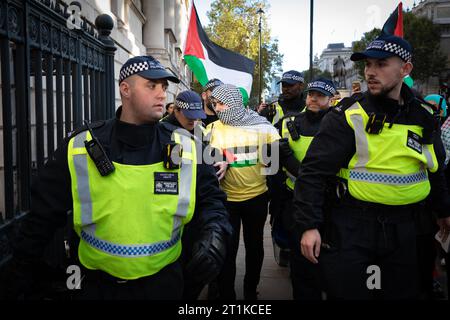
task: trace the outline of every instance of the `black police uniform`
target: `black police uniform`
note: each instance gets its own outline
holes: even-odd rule
[[[328,181],[334,178],[340,169],[347,167],[356,150],[354,132],[345,119],[344,108],[336,107],[323,118],[321,128],[313,141],[303,162],[296,182],[294,196],[294,207],[295,231],[299,240],[304,231],[311,229],[318,229],[322,226],[331,226],[330,230],[322,235],[322,242],[331,246],[327,248],[322,247],[318,262],[323,268],[328,291],[333,297],[353,299],[370,299],[375,297],[390,298],[415,298],[417,293],[416,231],[414,221],[415,205],[403,206],[390,206],[359,201],[347,194],[339,199],[333,205],[329,220],[324,224],[323,206],[326,200],[333,201],[325,195]],[[407,86],[403,85],[401,93],[405,105],[399,106],[398,101],[386,98],[375,98],[365,94],[360,97],[360,103],[366,112],[386,113],[388,123],[418,125],[431,132],[435,126],[435,122],[431,114],[424,109]],[[439,134],[435,132],[434,139],[434,146],[440,169],[435,173],[429,173],[432,197],[435,211],[442,216],[448,215],[450,211],[443,168],[444,151]],[[369,276],[365,267],[377,263],[381,269],[381,290],[368,290],[366,283]],[[339,258],[343,256],[346,261],[353,261],[353,264],[344,265]],[[342,242],[350,244],[350,249],[341,247]],[[336,186],[331,186],[330,190],[336,190]],[[360,251],[352,249],[359,247]]]
[[[293,289],[293,298],[296,300],[322,300],[321,280],[319,268],[308,260],[301,254],[300,247],[300,240],[293,231],[294,221],[292,214],[293,210],[293,205],[292,201],[293,195],[292,191],[284,184],[280,187],[282,191],[283,210],[280,214],[280,219],[274,217],[273,224],[274,229],[279,228],[280,220],[284,230],[288,233],[290,253],[290,273]],[[315,136],[319,130],[321,121],[329,109],[316,112],[308,110],[297,115],[294,120],[294,124],[297,132],[300,136],[309,137]],[[288,170],[295,178],[298,174],[301,163],[295,157],[292,152],[288,153],[284,152],[284,148],[280,146],[281,165]],[[281,120],[276,127],[281,131]]]
[[[302,92],[300,95],[292,99],[285,99],[282,97],[279,98],[278,102],[282,109],[284,114],[284,116],[297,113],[302,111],[305,107],[305,102],[306,98],[304,94]],[[272,122],[274,115],[270,115],[270,111],[268,107],[264,109],[258,114],[267,118],[269,122]]]
[[[82,268],[82,273],[85,277],[82,282],[81,290],[75,290],[78,297],[84,299],[181,299],[183,289],[183,274],[182,261],[189,260],[193,245],[203,231],[215,232],[225,239],[231,232],[228,216],[223,204],[227,196],[220,189],[212,166],[198,163],[197,170],[196,208],[191,222],[185,226],[183,237],[183,246],[182,257],[153,275],[135,280],[121,281],[101,271],[93,271]],[[32,187],[32,210],[25,220],[18,236],[14,243],[14,258],[12,266],[12,280],[10,295],[17,295],[21,290],[28,289],[30,282],[33,282],[31,271],[34,265],[41,257],[45,247],[52,238],[57,228],[64,226],[68,210],[72,209],[72,201],[71,182],[67,158],[68,138],[63,145],[59,147],[40,174],[39,179],[35,181]],[[131,165],[146,165],[163,161],[163,151],[164,145],[171,142],[171,134],[174,128],[170,124],[160,123],[141,125],[134,125],[120,121],[121,108],[118,109],[116,118],[92,125],[94,134],[102,145],[111,161]],[[202,277],[201,272],[197,277]]]

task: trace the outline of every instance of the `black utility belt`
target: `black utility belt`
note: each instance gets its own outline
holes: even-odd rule
[[[401,205],[389,205],[378,203],[368,202],[357,199],[348,194],[347,194],[342,201],[342,205],[349,206],[357,208],[362,209],[362,213],[374,214],[378,214],[386,212],[389,212],[389,214],[393,214],[410,213],[415,209],[421,206],[423,201],[411,204]]]

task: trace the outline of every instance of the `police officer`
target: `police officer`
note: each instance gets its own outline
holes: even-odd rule
[[[192,91],[183,91],[176,96],[175,105],[173,113],[166,117],[162,119],[162,122],[167,122],[172,124],[177,127],[181,127],[192,133],[197,125],[201,125],[201,119],[206,119],[206,115],[204,111],[203,112],[202,100],[196,92]]]
[[[350,57],[354,61],[365,60],[365,76],[368,86],[368,92],[345,99],[324,117],[319,131],[312,142],[304,159],[296,182],[294,195],[295,221],[297,231],[301,232],[301,250],[303,255],[313,263],[318,263],[323,269],[328,291],[333,297],[347,299],[363,299],[382,298],[386,299],[413,298],[417,297],[417,279],[416,238],[414,212],[420,204],[430,193],[434,200],[435,211],[443,217],[450,213],[450,205],[442,169],[443,157],[442,143],[435,131],[436,123],[431,110],[414,96],[410,89],[401,80],[412,71],[412,49],[408,42],[396,36],[381,36],[367,46],[364,52],[355,53]],[[323,208],[328,180],[337,175],[341,178],[331,189],[336,196],[328,222],[324,220]],[[319,227],[330,226],[329,232],[319,233]]]
[[[268,106],[264,104],[258,107],[258,111],[261,115],[266,117],[275,126],[282,117],[291,113],[296,113],[302,111],[305,106],[305,99],[303,95],[304,85],[304,78],[302,73],[294,70],[291,70],[283,73],[282,78],[277,84],[281,83],[282,87],[282,93],[274,106]]]
[[[219,120],[211,102],[211,96],[213,89],[220,85],[224,84],[221,80],[214,78],[207,82],[203,88],[203,91],[201,95],[203,102],[204,110],[206,115],[206,119],[202,120],[205,127],[207,127],[209,124]]]
[[[286,196],[284,209],[279,219],[275,218],[273,225],[274,229],[281,233],[285,230],[289,236],[291,278],[293,289],[293,296],[295,300],[321,300],[322,296],[322,292],[320,282],[320,275],[318,267],[302,256],[298,242],[299,234],[292,229],[293,224],[292,211],[292,201],[294,186],[300,165],[314,137],[319,129],[321,121],[329,109],[330,99],[335,95],[336,91],[332,81],[324,78],[318,78],[307,85],[306,109],[302,112],[292,116],[284,117],[281,121],[281,134],[283,138],[280,141],[280,150],[281,162],[287,174],[283,192]],[[280,224],[284,227],[282,230]]]
[[[225,256],[224,240],[231,231],[224,205],[225,195],[220,189],[212,167],[198,162],[195,155],[196,149],[194,141],[186,136],[173,134],[171,124],[159,122],[164,110],[168,81],[179,83],[178,79],[167,71],[160,62],[150,56],[138,56],[128,60],[121,68],[119,81],[122,103],[113,119],[92,124],[89,129],[85,126],[72,133],[51,157],[32,188],[32,209],[24,221],[14,245],[14,258],[8,279],[9,297],[18,297],[29,288],[32,278],[32,270],[57,228],[64,225],[68,211],[73,209],[73,227],[79,239],[78,252],[78,264],[81,269],[80,290],[76,290],[80,299],[181,299],[183,289],[183,262],[191,283],[207,282],[218,274]],[[193,240],[182,244],[182,236]]]

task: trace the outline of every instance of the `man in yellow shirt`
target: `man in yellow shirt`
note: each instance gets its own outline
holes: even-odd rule
[[[237,299],[234,288],[236,269],[235,262],[239,244],[240,226],[242,220],[244,240],[246,251],[246,271],[244,279],[244,299],[253,300],[257,298],[257,288],[264,256],[263,239],[263,230],[267,215],[268,198],[267,194],[266,175],[278,170],[278,141],[280,137],[276,129],[263,117],[251,110],[245,109],[239,89],[231,85],[220,85],[212,91],[212,101],[219,120],[209,125],[206,130],[210,132],[210,146],[221,151],[229,165],[225,177],[221,182],[221,187],[227,195],[226,206],[230,216],[231,223],[234,229],[228,255],[222,272],[219,278],[219,298],[229,300]],[[272,148],[267,146],[274,144]]]

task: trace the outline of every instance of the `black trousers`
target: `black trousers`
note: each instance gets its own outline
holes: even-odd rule
[[[183,291],[183,276],[181,264],[177,261],[163,268],[156,274],[134,280],[123,281],[100,271],[93,271],[83,268],[81,274],[84,277],[82,281],[80,290],[73,290],[73,298],[77,300],[181,300]]]
[[[349,205],[343,205],[333,209],[330,219],[331,227],[326,239],[331,248],[327,249],[322,248],[319,258],[319,264],[323,270],[326,286],[325,292],[338,299],[366,300],[377,299],[414,299],[418,297],[418,284],[416,238],[415,221],[412,206],[382,206],[364,207]]]
[[[290,190],[286,189],[285,193],[284,206],[281,217],[282,221],[281,223],[288,234],[290,253],[290,274],[293,292],[293,299],[306,301],[322,299],[321,271],[318,265],[312,263],[302,255],[300,247],[300,238],[297,239],[291,229],[294,224],[294,221],[292,213],[294,209],[292,199],[292,193]]]
[[[227,201],[226,205],[230,218],[233,229],[229,250],[224,266],[221,273],[218,278],[219,299],[226,300],[236,300],[235,288],[236,266],[236,258],[239,246],[240,232],[241,223],[242,221],[244,243],[245,247],[245,265],[244,288],[244,296],[256,295],[256,289],[260,279],[260,275],[264,257],[264,252],[263,233],[268,211],[268,195],[265,193],[256,197],[246,201],[238,202]]]

